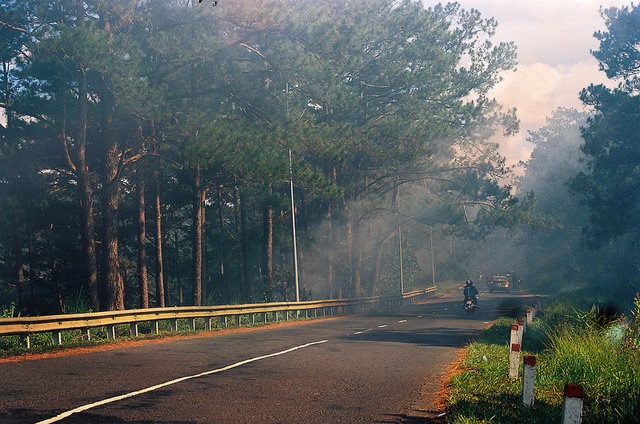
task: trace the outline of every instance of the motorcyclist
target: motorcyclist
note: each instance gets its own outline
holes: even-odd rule
[[[464,298],[465,302],[467,298],[471,298],[473,304],[477,306],[477,296],[478,292],[477,288],[473,285],[473,282],[469,279],[467,279],[465,285],[463,289]]]

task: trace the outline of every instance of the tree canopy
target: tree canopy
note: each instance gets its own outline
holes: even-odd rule
[[[420,265],[426,231],[436,229],[441,238],[476,237],[518,204],[506,182],[510,170],[489,137],[497,132],[516,132],[518,124],[514,110],[504,110],[488,93],[515,64],[515,45],[492,42],[497,22],[454,3],[426,8],[419,1],[244,1],[225,2],[213,8],[190,1],[106,1],[50,0],[6,3],[1,16],[3,73],[1,106],[7,119],[0,129],[0,159],[11,164],[0,177],[0,211],[5,229],[0,237],[0,280],[5,299],[15,299],[25,314],[69,310],[72,300],[94,310],[166,304],[193,304],[292,298],[292,281],[289,179],[295,182],[302,282],[305,296],[356,296],[397,291],[397,247],[391,242],[400,230],[410,233],[404,240],[413,286],[431,271]]]

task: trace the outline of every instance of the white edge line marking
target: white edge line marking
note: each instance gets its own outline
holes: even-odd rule
[[[404,323],[408,321],[406,320],[402,320],[398,321],[398,323]]]
[[[100,406],[153,391],[171,385],[184,381],[209,375],[229,370],[253,362],[289,353],[293,351],[311,346],[328,342],[328,340],[313,342],[291,348],[278,352],[257,357],[238,362],[219,369],[211,370],[197,374],[176,379],[136,391],[113,397],[89,404],[78,407],[60,414],[49,419],[37,422],[36,424],[47,424],[57,422],[76,413],[81,412]]]
[[[354,335],[357,335],[362,334],[365,332],[363,331],[357,331],[359,332],[355,332]]]
[[[384,328],[388,326],[385,324],[381,325],[379,325],[378,328]]]

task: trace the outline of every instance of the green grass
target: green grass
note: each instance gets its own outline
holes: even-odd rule
[[[607,322],[602,320],[597,307],[587,310],[577,310],[568,305],[554,304],[545,309],[544,317],[530,326],[523,342],[523,354],[537,354],[536,400],[532,409],[521,404],[521,379],[513,380],[508,379],[508,341],[512,319],[501,318],[475,342],[468,346],[460,364],[461,372],[453,377],[449,385],[447,422],[457,424],[480,423],[539,423],[560,422],[562,407],[562,392],[565,383],[581,384],[585,390],[583,423],[637,423],[640,416],[640,350],[636,339],[631,340],[620,337],[620,321]],[[631,319],[626,321],[632,329],[635,322]]]

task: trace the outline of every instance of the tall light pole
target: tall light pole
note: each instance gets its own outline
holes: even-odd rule
[[[399,258],[400,282],[400,295],[403,295],[404,291],[404,282],[403,261],[403,257],[402,234],[401,227],[400,204],[400,186],[397,189],[397,196],[396,200],[397,204],[398,220],[398,236]]]
[[[435,272],[434,256],[433,245],[433,235],[432,231],[434,226],[430,226],[430,245],[431,255],[432,275],[432,283],[434,287],[436,285]]]
[[[404,292],[404,285],[403,264],[403,255],[402,238],[402,234],[401,227],[399,224],[398,229],[399,253],[400,275],[400,294],[402,295]]]
[[[292,161],[292,152],[290,148],[289,151],[290,179],[291,212],[292,222],[293,255],[294,261],[294,274],[296,294],[296,302],[300,301],[298,269],[297,246],[296,230],[295,211],[294,188],[293,178]]]

